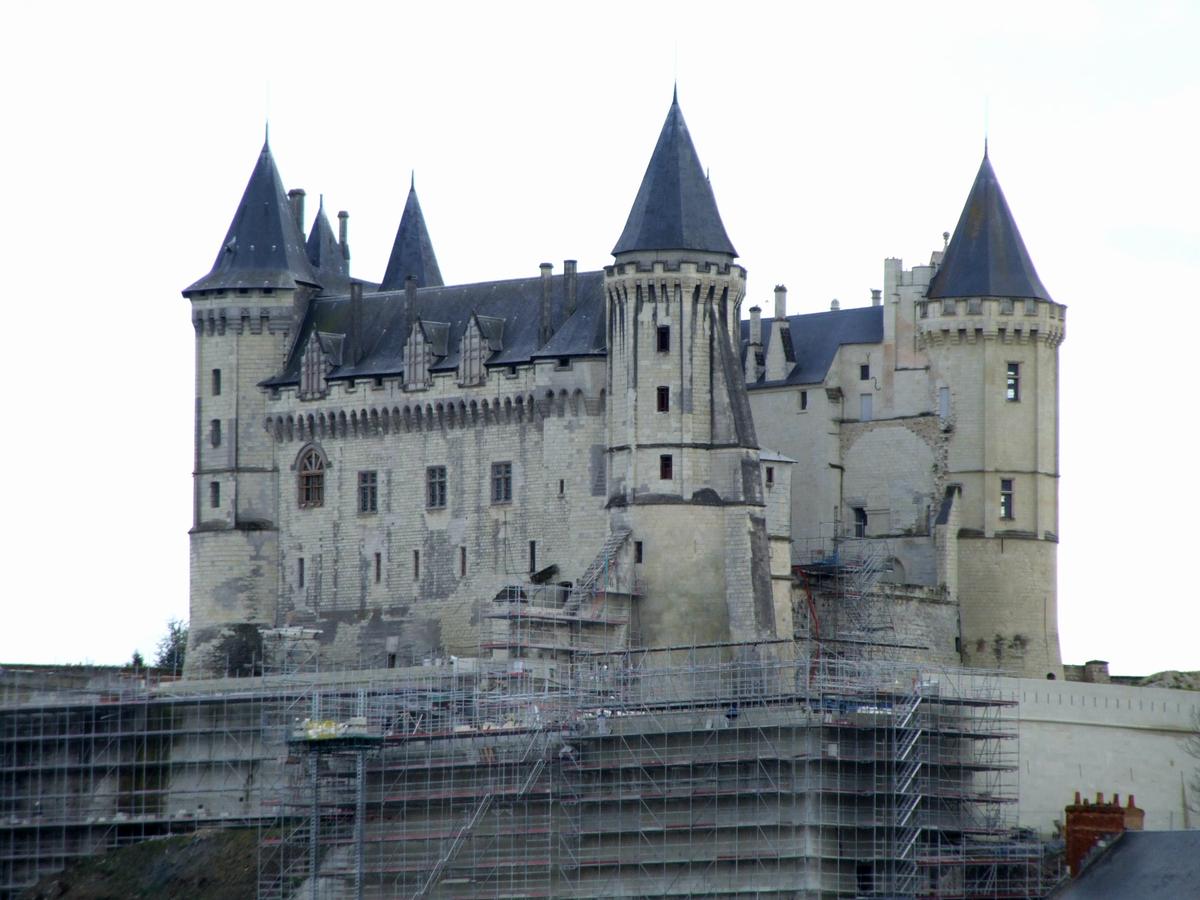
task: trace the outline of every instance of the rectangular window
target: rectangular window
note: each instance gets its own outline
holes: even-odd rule
[[[870,368],[869,364],[861,364],[859,368],[860,370],[860,380],[865,381],[870,380]]]
[[[442,466],[432,466],[427,468],[427,507],[433,509],[445,508],[447,504],[447,481],[446,468]]]
[[[420,576],[420,550],[413,550],[413,576],[414,580],[419,580]]]
[[[1002,519],[1010,520],[1015,518],[1014,495],[1014,483],[1013,479],[1001,479],[1000,484],[1000,514]]]
[[[862,394],[860,397],[860,420],[864,422],[871,421],[873,417],[873,394]]]
[[[948,418],[950,414],[950,389],[946,386],[941,386],[938,393],[939,415],[942,419]]]
[[[215,448],[220,447],[222,438],[222,428],[220,419],[213,419],[210,423],[210,436],[211,446]]]
[[[381,583],[382,567],[382,554],[379,552],[374,552],[374,580],[376,584]]]
[[[358,476],[358,512],[363,513],[374,513],[378,511],[377,471],[359,471]]]
[[[569,357],[561,357],[556,359],[556,369],[571,369],[571,361]]]
[[[388,653],[386,659],[386,664],[388,669],[396,668],[397,662],[397,653]]]
[[[656,347],[659,352],[670,352],[670,326],[665,325],[657,326],[656,337]]]
[[[220,504],[220,482],[216,481],[212,481],[210,484],[210,506],[213,508],[219,508]]]
[[[660,479],[665,480],[673,480],[673,457],[670,455],[660,455]]]
[[[560,479],[558,483],[558,494],[561,498],[565,493],[565,479]]]
[[[1006,400],[1014,402],[1019,401],[1020,397],[1020,364],[1016,362],[1009,362],[1007,366],[1006,389]]]
[[[852,509],[854,520],[854,536],[857,538],[865,538],[867,534],[867,529],[868,517],[865,509],[856,507]]]
[[[305,584],[305,561],[302,557],[297,559],[297,583],[299,588],[304,588]]]
[[[221,395],[221,370],[219,369],[213,369],[211,373],[211,393],[213,396],[217,396]]]
[[[460,546],[460,557],[459,561],[460,577],[465,577],[467,573],[467,548],[464,546]]]
[[[808,407],[808,394],[807,390],[801,390],[799,393],[799,407],[800,411],[806,411]]]
[[[765,482],[768,487],[774,486],[774,466],[765,466]]]
[[[512,463],[506,461],[491,464],[491,500],[493,504],[510,502],[512,498]]]
[[[535,539],[534,540],[529,541],[529,571],[532,573],[537,571],[537,548]]]
[[[384,378],[381,376],[377,376],[373,378],[372,387],[375,389],[382,389],[384,386]]]
[[[640,564],[643,562],[643,541],[635,541],[635,563]]]
[[[656,390],[656,407],[658,412],[669,412],[669,403],[670,391],[668,386],[659,386]]]

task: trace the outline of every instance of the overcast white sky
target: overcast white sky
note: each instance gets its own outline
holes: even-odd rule
[[[1196,546],[1197,476],[1193,406],[1199,267],[1200,7],[1193,3],[818,4],[600,3],[364,4],[360,3],[23,4],[7,9],[0,44],[0,159],[9,393],[0,446],[6,476],[0,662],[125,662],[136,647],[149,656],[169,617],[187,617],[194,335],[180,290],[209,269],[260,148],[265,117],[285,185],[308,190],[310,216],[322,191],[329,211],[349,209],[353,274],[381,278],[412,168],[445,280],[452,283],[533,275],[541,261],[578,258],[581,268],[601,267],[622,227],[668,106],[673,79],[728,230],[749,272],[750,299],[766,305],[775,282],[787,283],[792,313],[867,304],[888,255],[922,263],[956,221],[980,160],[986,121],[993,163],[1045,286],[1070,309],[1061,360],[1061,530],[1059,602],[1064,661],[1106,658],[1120,674],[1200,666]]]

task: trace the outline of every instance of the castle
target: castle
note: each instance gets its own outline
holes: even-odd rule
[[[433,656],[477,656],[487,637],[480,625],[510,592],[547,584],[564,591],[566,608],[600,585],[625,603],[629,621],[620,639],[632,647],[729,646],[813,636],[814,621],[793,571],[833,559],[854,540],[885,547],[880,579],[915,603],[879,595],[874,604],[921,633],[915,655],[1042,678],[1061,678],[1056,615],[1057,469],[1057,353],[1066,314],[1039,281],[986,154],[953,236],[923,267],[886,260],[883,285],[867,307],[788,316],[785,287],[776,287],[769,319],[754,305],[743,320],[747,280],[675,98],[606,269],[581,273],[572,259],[523,280],[444,285],[415,189],[410,189],[385,274],[378,284],[351,278],[345,212],[336,235],[322,206],[304,237],[304,191],[286,191],[265,144],[210,272],[186,288],[196,334],[196,413],[188,677],[246,673],[274,655],[307,652],[324,668],[404,666]]]

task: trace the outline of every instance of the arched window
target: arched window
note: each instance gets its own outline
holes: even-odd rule
[[[309,448],[302,453],[298,468],[299,474],[298,489],[299,507],[304,508],[311,508],[323,506],[325,463],[324,459],[319,451],[314,448]]]

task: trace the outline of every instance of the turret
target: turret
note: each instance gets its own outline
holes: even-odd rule
[[[196,339],[194,518],[191,533],[191,622],[185,674],[191,677],[225,674],[252,674],[261,661],[260,627],[274,624],[277,589],[277,546],[274,457],[262,425],[266,399],[258,383],[273,375],[285,357],[296,313],[321,286],[306,251],[298,222],[303,194],[286,195],[269,148],[265,143],[210,272],[183,291],[191,303]]]
[[[968,199],[924,300],[917,301],[916,329],[918,345],[929,359],[933,408],[938,409],[949,437],[945,482],[962,486],[955,496],[960,524],[950,543],[956,546],[963,660],[968,664],[1009,669],[1029,677],[1062,677],[1056,606],[1056,554],[1058,538],[1058,347],[1065,334],[1065,307],[1054,302],[1037,275],[986,152]]]
[[[640,614],[641,633],[646,646],[750,639],[775,636],[758,450],[735,339],[745,287],[745,270],[735,263],[736,252],[721,221],[712,189],[698,158],[676,97],[673,101],[625,227],[614,248],[615,263],[606,269],[609,363],[609,501],[614,529],[628,527],[645,543],[641,572],[645,595]]]
[[[384,276],[380,284],[380,291],[404,290],[406,279],[412,277],[418,287],[442,286],[443,282],[431,241],[415,189],[415,176],[410,184],[410,188]]]

